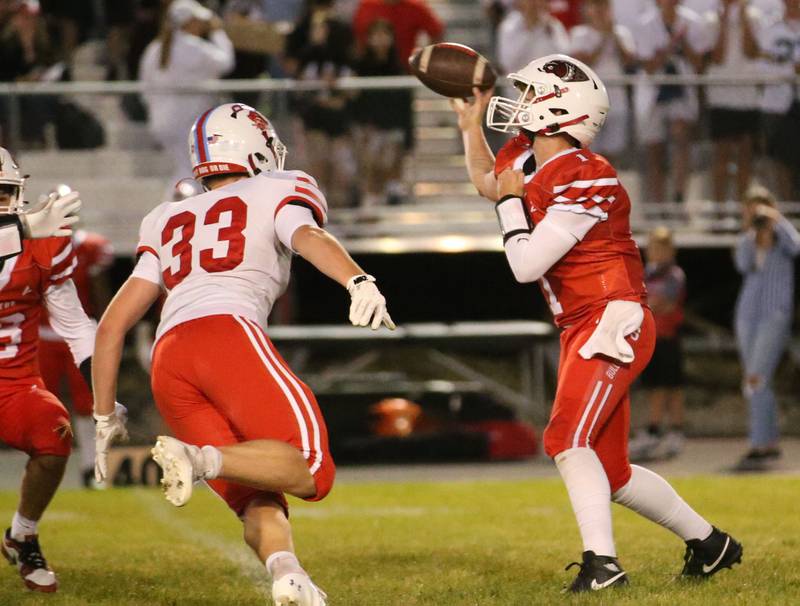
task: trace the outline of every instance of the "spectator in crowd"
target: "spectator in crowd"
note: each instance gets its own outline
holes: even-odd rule
[[[0,23],[0,82],[30,82],[48,79],[48,71],[56,63],[56,53],[41,15],[40,7],[37,0],[16,0],[9,3],[6,8],[7,12],[5,23]],[[26,110],[20,112],[20,135],[25,145],[40,147],[44,145],[44,127],[55,119],[57,108],[57,99],[49,96],[21,96],[18,103]],[[9,122],[11,109],[6,98],[0,98],[0,114],[3,127],[2,140],[8,139]]]
[[[750,433],[750,449],[737,464],[736,469],[743,471],[763,470],[781,454],[779,448],[778,407],[773,387],[773,377],[789,340],[794,309],[794,260],[800,253],[800,235],[790,222],[777,209],[773,195],[764,188],[756,187],[750,190],[744,199],[742,229],[735,251],[735,266],[744,278],[735,309],[735,329],[743,370],[743,392],[749,403]]]
[[[503,20],[508,13],[515,8],[516,0],[481,0],[482,7],[489,24],[491,33],[490,44],[492,49],[497,49],[497,37],[498,29]]]
[[[104,5],[105,24],[107,28],[106,41],[106,80],[110,81],[119,80],[126,80],[136,75],[129,73],[126,59],[128,55],[133,25],[136,21],[137,5],[136,0],[104,0]]]
[[[635,98],[639,141],[647,147],[646,181],[649,186],[648,196],[651,201],[663,201],[667,199],[667,173],[664,169],[667,140],[674,145],[670,164],[673,168],[672,199],[681,203],[685,198],[691,158],[690,136],[699,111],[697,91],[695,87],[674,85],[652,85],[644,81],[637,87]],[[712,47],[712,28],[700,15],[679,4],[677,0],[658,0],[657,8],[645,14],[635,33],[638,57],[648,74],[694,74],[702,71],[706,54]]]
[[[356,162],[350,132],[351,94],[335,89],[336,79],[352,74],[351,64],[352,52],[352,31],[348,24],[338,19],[333,9],[334,0],[310,0],[307,12],[287,39],[285,62],[286,73],[299,80],[320,80],[329,84],[325,90],[296,94],[292,105],[302,122],[300,137],[302,154],[308,162],[308,170],[317,179],[331,206],[348,206],[353,203]]]
[[[65,68],[65,79],[72,79],[72,60],[74,52],[80,42],[88,36],[94,24],[95,15],[93,2],[74,0],[69,1],[59,0],[41,0],[41,6],[42,12],[48,22],[52,25],[51,30],[53,34],[54,44],[57,60],[63,63]]]
[[[800,138],[800,87],[789,82],[764,87],[762,106],[767,155],[771,158],[774,168],[777,195],[784,200],[800,199],[800,189],[797,185],[798,172],[800,172],[800,156],[797,152],[797,142]],[[800,0],[785,0],[785,13],[783,18],[775,20],[764,28],[759,38],[760,51],[765,58],[762,68],[764,72],[777,76],[791,77],[800,72]]]
[[[623,26],[614,24],[610,0],[586,0],[584,7],[586,23],[575,27],[571,30],[571,54],[594,69],[601,78],[622,75],[635,61],[635,43],[631,32]],[[592,146],[593,150],[609,157],[613,164],[616,158],[626,147],[628,139],[629,106],[627,92],[623,86],[612,86],[608,89],[610,109],[606,124]]]
[[[361,0],[354,17],[353,26],[359,49],[363,49],[366,44],[370,24],[375,20],[384,19],[391,23],[395,34],[395,45],[400,65],[408,70],[408,60],[413,50],[419,43],[419,36],[426,33],[431,43],[441,41],[444,30],[444,26],[437,16],[423,0]]]
[[[642,375],[642,382],[649,391],[649,421],[645,430],[637,435],[630,443],[631,460],[642,461],[671,458],[679,454],[685,441],[683,430],[684,416],[684,363],[680,337],[680,332],[683,321],[683,307],[685,299],[685,274],[676,262],[672,233],[667,227],[658,227],[650,233],[646,252],[647,261],[645,278],[648,294],[648,304],[653,312],[656,325],[656,345],[652,359]]]
[[[534,58],[555,53],[565,53],[569,51],[570,45],[569,37],[562,23],[550,14],[547,0],[518,0],[516,9],[508,14],[503,20],[498,31],[497,48],[495,54],[500,67],[499,71],[513,73],[525,66]]]
[[[264,53],[239,50],[235,50],[235,67],[226,77],[230,79],[252,79],[261,77],[268,69],[270,62],[270,56]],[[245,19],[249,22],[266,22],[266,12],[263,0],[229,0],[225,6],[223,17],[227,22]],[[260,96],[258,92],[246,92],[234,93],[234,97],[239,101],[254,107],[258,105]]]
[[[736,199],[742,199],[750,183],[754,142],[759,130],[759,91],[757,86],[737,85],[733,86],[708,86],[705,91],[709,109],[710,133],[714,149],[712,169],[712,193],[714,200],[721,202],[729,199],[730,165],[735,164]],[[759,11],[744,0],[721,0],[718,11],[718,34],[716,43],[712,51],[708,74],[716,76],[734,76],[757,75],[759,70],[757,59],[759,52],[756,36],[761,16]]]
[[[624,26],[635,35],[643,15],[647,14],[656,8],[655,0],[611,0],[613,19],[615,24]]]
[[[568,30],[577,25],[581,22],[582,12],[582,7],[586,1],[583,0],[548,0],[550,14],[560,21]]]
[[[371,207],[383,202],[394,204],[401,202],[405,193],[402,182],[402,177],[405,135],[411,119],[411,96],[408,90],[365,90],[360,93],[355,101],[354,112],[358,119],[355,133],[359,158],[359,180],[363,187],[362,207]],[[369,26],[365,49],[354,65],[356,74],[365,77],[402,75],[405,71],[398,62],[392,25],[387,20],[378,19]]]
[[[175,0],[170,4],[159,38],[150,43],[142,56],[139,72],[140,80],[154,88],[196,84],[203,81],[222,77],[234,67],[234,52],[232,44],[222,28],[222,21],[209,10],[194,0]],[[148,125],[151,133],[169,155],[173,164],[173,173],[165,199],[171,197],[174,185],[181,179],[192,174],[190,161],[186,146],[190,128],[199,115],[218,104],[217,95],[211,94],[148,91],[143,95],[148,111]]]

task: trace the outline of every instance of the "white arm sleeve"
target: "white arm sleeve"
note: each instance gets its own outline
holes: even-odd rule
[[[162,285],[161,273],[161,269],[159,261],[152,253],[147,252],[143,252],[140,257],[130,276],[150,281],[158,285]]]
[[[56,333],[66,341],[72,354],[74,362],[78,366],[93,354],[96,329],[96,324],[86,314],[78,297],[77,291],[71,279],[60,284],[49,287],[44,294],[45,305],[49,316],[50,324]]]
[[[576,244],[583,239],[588,232],[600,219],[590,215],[559,211],[549,211],[530,234],[521,233],[510,238],[504,245],[507,259],[516,280],[521,283],[537,281]]]
[[[292,246],[292,239],[295,232],[298,228],[304,225],[308,225],[314,227],[318,226],[310,209],[306,207],[297,205],[287,204],[281,208],[275,219],[275,231],[278,238],[290,251],[295,252]]]

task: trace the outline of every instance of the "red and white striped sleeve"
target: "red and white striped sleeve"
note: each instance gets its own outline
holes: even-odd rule
[[[300,171],[295,171],[295,177],[293,182],[276,207],[274,215],[276,217],[287,206],[298,206],[306,208],[311,211],[317,226],[322,227],[327,223],[328,207],[326,199],[324,195],[317,185],[316,180],[309,175]]]
[[[562,173],[554,180],[549,204],[547,210],[565,211],[593,216],[602,221],[607,220],[609,210],[615,201],[619,191],[620,184],[616,174],[610,167],[588,163],[572,171],[566,171]]]
[[[50,270],[48,280],[50,286],[58,285],[66,281],[71,277],[73,272],[77,265],[77,258],[71,238],[63,238],[54,238],[54,244],[51,248]]]

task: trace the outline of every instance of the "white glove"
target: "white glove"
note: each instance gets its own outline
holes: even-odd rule
[[[354,326],[369,326],[375,331],[382,323],[391,330],[395,330],[395,325],[388,313],[385,299],[376,286],[374,277],[366,274],[352,276],[348,281],[346,287],[351,296],[349,319]]]
[[[108,415],[93,415],[96,422],[95,449],[95,478],[97,482],[105,482],[107,474],[107,457],[110,446],[115,441],[124,441],[128,439],[128,433],[126,428],[127,416],[127,408],[119,403],[115,403],[115,411]]]
[[[44,207],[36,211],[19,215],[26,238],[45,238],[53,236],[70,236],[72,232],[71,226],[79,220],[78,213],[82,205],[79,192],[74,191],[60,198],[57,193],[50,194]]]

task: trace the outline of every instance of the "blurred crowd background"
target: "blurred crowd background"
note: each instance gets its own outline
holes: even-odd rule
[[[252,104],[271,118],[290,151],[288,166],[314,174],[328,197],[333,230],[381,282],[399,323],[475,321],[486,332],[477,347],[442,358],[447,341],[418,339],[408,353],[341,340],[334,349],[289,337],[292,364],[308,374],[323,403],[337,403],[330,423],[339,454],[351,449],[356,460],[365,439],[421,438],[385,457],[466,456],[485,451],[452,429],[520,416],[541,423],[555,363],[552,335],[527,325],[515,336],[491,323],[500,320],[547,320],[547,309],[533,287],[514,284],[504,263],[491,207],[477,197],[464,170],[460,136],[448,103],[408,77],[407,60],[415,47],[442,40],[465,43],[490,57],[499,75],[497,94],[515,95],[502,78],[544,53],[569,53],[593,66],[608,85],[612,107],[609,120],[593,148],[613,160],[634,202],[633,228],[646,258],[651,304],[659,320],[659,347],[638,395],[632,453],[639,460],[677,456],[686,435],[749,435],[750,449],[730,456],[736,470],[770,469],[780,458],[779,431],[797,433],[800,345],[793,335],[800,211],[800,0],[187,0],[0,0],[0,144],[13,149],[30,179],[31,198],[63,181],[83,192],[86,226],[107,235],[117,256],[91,275],[107,294],[128,275],[139,219],[160,201],[175,196],[174,183],[190,174],[187,133],[196,116],[220,101],[235,100]],[[292,285],[270,322],[308,325],[340,322],[345,300],[335,288],[298,263]],[[142,389],[152,328],[144,325],[127,355],[136,367],[121,383],[125,403],[148,400]],[[500,438],[509,457],[531,455],[529,430],[500,424],[480,430]],[[527,331],[534,348],[514,348]],[[504,138],[487,131],[491,147],[498,149]],[[524,371],[520,380],[508,376],[521,364]],[[536,408],[524,406],[538,388]]]
[[[800,1],[789,0],[496,0],[477,6],[468,2],[438,0],[430,6],[425,0],[209,0],[203,4],[181,0],[1,0],[0,5],[0,82],[66,81],[102,77],[105,81],[138,80],[153,86],[189,84],[220,78],[322,80],[329,86],[316,92],[291,95],[287,100],[296,152],[325,185],[332,204],[340,207],[403,203],[411,197],[403,178],[404,160],[415,145],[413,99],[408,89],[357,91],[336,89],[337,79],[350,76],[395,76],[407,74],[407,60],[415,46],[448,38],[474,45],[491,57],[500,75],[519,70],[533,57],[556,52],[569,53],[593,66],[611,84],[612,113],[595,149],[641,175],[641,194],[646,200],[684,202],[690,194],[719,202],[741,199],[754,179],[768,186],[781,201],[798,199],[798,158],[793,143],[800,135],[800,105],[797,86],[788,81],[800,68]],[[56,98],[26,97],[19,125],[10,126],[9,107],[0,107],[3,143],[20,147],[47,146],[48,125],[55,126],[55,143],[61,148],[98,146],[104,142],[101,116],[85,116],[85,109]],[[183,133],[194,115],[217,100],[216,95],[147,95],[122,98],[126,119],[147,122],[152,135],[176,165],[173,182],[188,173]],[[630,78],[625,86],[617,80],[624,75],[709,75],[723,84],[701,86],[651,83],[647,78]],[[76,53],[89,42],[101,73],[76,66]],[[266,101],[256,91],[228,96],[257,105]],[[692,176],[702,170],[704,180],[692,190]],[[447,16],[455,16],[452,35],[447,35]],[[11,129],[20,137],[11,142]]]

